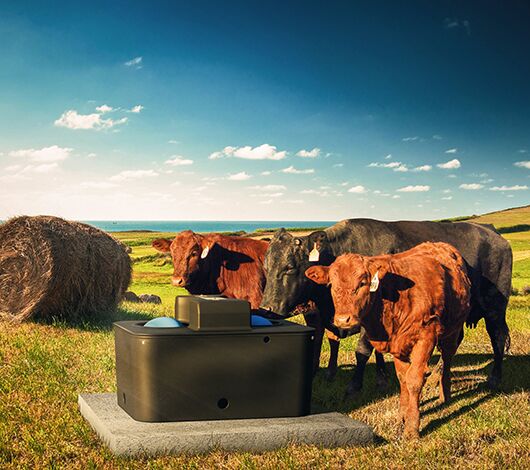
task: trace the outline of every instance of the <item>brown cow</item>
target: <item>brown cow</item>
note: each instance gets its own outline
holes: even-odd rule
[[[264,256],[269,244],[265,241],[244,237],[215,234],[198,234],[188,230],[177,234],[173,240],[157,239],[152,242],[152,246],[158,251],[171,254],[174,267],[172,278],[173,285],[186,288],[191,294],[223,294],[227,297],[248,300],[252,309],[259,309],[266,280],[263,265]],[[331,351],[327,374],[331,378],[336,373],[339,339],[332,333],[326,330]],[[318,329],[323,328],[320,316],[313,305],[302,305],[298,307],[299,313],[303,313],[307,324]],[[314,370],[318,369],[318,360],[320,351],[315,351],[315,359]]]
[[[334,324],[342,329],[362,325],[375,349],[381,353],[390,352],[394,357],[394,362],[401,389],[400,400],[400,417],[405,426],[404,435],[408,438],[419,437],[419,408],[420,396],[428,368],[428,362],[436,345],[440,349],[443,362],[442,376],[440,380],[440,400],[445,403],[450,397],[450,371],[451,361],[463,337],[463,326],[470,309],[470,284],[465,264],[459,252],[449,244],[428,242],[396,255],[366,256],[347,254],[340,256],[329,266],[313,266],[306,271],[307,277],[320,284],[331,284],[331,291],[335,307]]]

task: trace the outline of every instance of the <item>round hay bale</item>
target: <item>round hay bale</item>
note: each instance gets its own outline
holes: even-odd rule
[[[39,216],[35,217],[21,216],[9,220],[0,226],[0,317],[15,321],[22,321],[31,317],[40,318],[58,317],[66,320],[89,319],[114,310],[126,291],[131,279],[131,262],[124,245],[104,232],[91,226],[50,216]]]

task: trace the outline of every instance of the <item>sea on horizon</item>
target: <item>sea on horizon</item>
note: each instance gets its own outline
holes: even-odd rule
[[[133,231],[138,231],[143,230],[157,232],[177,232],[185,230],[192,230],[196,232],[236,232],[240,231],[253,232],[258,229],[270,228],[275,229],[283,227],[286,228],[306,228],[325,227],[333,225],[336,221],[135,221],[131,220],[111,221],[99,221],[93,220],[83,222],[91,225],[108,232]]]

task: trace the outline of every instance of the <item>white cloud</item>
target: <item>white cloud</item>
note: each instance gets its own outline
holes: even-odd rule
[[[214,152],[210,154],[209,159],[217,159],[225,157],[233,157],[254,160],[280,160],[286,157],[287,153],[286,151],[278,151],[276,147],[268,144],[263,144],[253,148],[250,146],[239,147],[227,146],[221,151]]]
[[[437,164],[437,167],[443,169],[457,169],[461,167],[461,164],[459,160],[458,159],[454,159],[443,163]]]
[[[373,162],[368,165],[368,167],[388,168],[396,168],[402,166],[402,163],[400,162],[394,161],[396,162],[385,163]]]
[[[130,110],[131,113],[140,113],[144,108],[144,106],[140,105],[134,105]]]
[[[392,158],[392,154],[387,154],[385,157],[385,159],[391,159]]]
[[[410,185],[401,188],[396,191],[401,192],[425,192],[430,190],[430,186],[426,185]]]
[[[409,171],[406,165],[401,164],[393,169],[393,171],[400,172],[407,172]]]
[[[320,149],[315,147],[311,150],[301,150],[295,154],[298,156],[304,158],[315,158],[319,156],[321,151]]]
[[[444,152],[447,154],[456,154],[458,150],[457,148],[452,148],[447,150]]]
[[[446,194],[453,192],[450,190],[452,189],[444,189],[442,192]]]
[[[244,181],[249,179],[253,177],[244,171],[243,171],[235,174],[230,174],[227,178],[228,180],[233,181]]]
[[[92,152],[92,153],[87,154],[88,159],[89,158],[93,158],[97,156],[97,154]]]
[[[332,167],[335,168],[341,168],[345,165],[342,163],[335,163],[337,164],[333,164]]]
[[[514,165],[518,167],[530,169],[530,161],[518,161],[520,162],[515,162]]]
[[[306,170],[297,169],[293,166],[289,166],[289,167],[282,169],[281,172],[289,174],[312,174],[316,171],[313,169],[304,169]]]
[[[168,143],[171,144],[179,144],[180,142],[176,140],[172,139],[168,140]]]
[[[502,185],[504,186],[495,186],[488,189],[491,191],[512,191],[527,190],[529,186],[525,185],[518,185],[508,186]]]
[[[21,169],[21,165],[11,165],[4,168],[4,171],[9,172],[13,172],[18,170]]]
[[[348,192],[351,193],[362,194],[367,192],[366,188],[365,187],[361,185],[356,185],[358,186],[354,186],[348,189]]]
[[[419,166],[412,169],[412,171],[417,172],[422,172],[429,171],[433,168],[432,167],[431,165],[421,165],[423,166]]]
[[[441,198],[443,200],[451,200],[454,198],[451,196],[446,196]]]
[[[48,163],[44,164],[34,165],[29,165],[25,167],[22,171],[24,173],[28,172],[43,173],[48,173],[58,168],[58,164],[56,163]]]
[[[116,181],[120,182],[122,181],[138,179],[145,178],[149,178],[158,176],[157,172],[153,170],[125,170],[109,178],[110,181]]]
[[[398,195],[394,195],[393,194],[392,199],[398,199],[402,196]]]
[[[165,161],[165,165],[166,164],[173,166],[182,166],[189,165],[193,164],[193,160],[189,159],[187,159],[179,155],[172,155],[169,159]]]
[[[97,107],[96,106],[96,111],[103,114],[115,110],[112,107],[105,104],[102,105]]]
[[[259,204],[266,204],[264,205],[272,204],[274,202],[273,199],[267,199],[269,200],[265,200],[259,201]]]
[[[442,136],[441,136],[437,134],[436,134],[432,136],[432,139],[435,140],[441,140],[443,139]]]
[[[133,67],[138,68],[136,69],[142,68],[143,57],[142,56],[138,56],[134,58],[125,62],[124,65],[128,67]]]
[[[67,110],[54,123],[55,126],[60,127],[64,127],[76,130],[87,130],[91,129],[98,130],[111,128],[115,126],[124,124],[128,121],[126,117],[115,120],[109,118],[107,119],[102,119],[101,114],[95,113],[84,115],[80,114],[75,110]]]
[[[91,189],[107,189],[116,187],[117,185],[114,183],[103,181],[87,181],[81,183],[80,186],[84,188]]]
[[[467,36],[471,36],[470,24],[469,20],[461,20],[457,18],[445,18],[444,21],[444,26],[446,29],[450,29],[461,28],[465,29]]]
[[[264,191],[284,191],[287,189],[286,186],[282,185],[268,184],[270,185],[257,185],[249,187],[249,189]]]
[[[403,143],[404,142],[407,142],[416,141],[420,139],[419,136],[414,136],[412,137],[408,137],[402,138]]]
[[[62,161],[68,158],[73,150],[72,148],[61,147],[54,145],[49,147],[45,147],[41,149],[22,149],[9,152],[9,156],[16,157],[26,157],[35,162],[45,163]]]
[[[268,176],[272,174],[272,172],[270,171],[264,171],[259,174],[263,176]]]
[[[477,183],[465,183],[458,186],[462,189],[467,190],[478,190],[483,188],[484,186],[484,185]]]
[[[430,171],[433,167],[429,165],[424,165],[420,166],[410,169],[406,165],[401,162],[397,161],[392,161],[394,162],[385,163],[373,162],[368,165],[368,167],[389,168],[397,172],[402,172],[415,171],[413,172]]]

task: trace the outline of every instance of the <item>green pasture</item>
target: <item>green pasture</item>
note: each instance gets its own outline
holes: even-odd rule
[[[399,438],[397,407],[398,403],[398,387],[395,378],[389,391],[379,392],[374,385],[375,368],[372,359],[369,364],[363,392],[353,399],[345,399],[344,391],[354,365],[355,337],[342,341],[339,360],[340,369],[335,380],[328,383],[320,372],[314,382],[313,406],[318,410],[338,410],[373,426],[379,438],[375,444],[365,448],[324,449],[314,446],[291,446],[277,451],[258,454],[215,452],[208,455],[130,459],[114,457],[99,440],[77,411],[77,393],[110,392],[115,390],[115,366],[112,321],[118,319],[149,318],[172,313],[175,294],[186,292],[170,286],[172,266],[167,256],[155,252],[150,246],[152,239],[170,234],[128,232],[114,234],[132,248],[134,278],[130,289],[138,294],[147,293],[159,295],[163,300],[160,306],[123,303],[115,317],[96,323],[76,324],[31,322],[19,325],[0,324],[0,468],[187,468],[191,469],[214,468],[274,469],[281,468],[394,468],[398,469],[479,468],[497,469],[530,467],[530,295],[514,295],[510,302],[508,318],[512,339],[512,351],[505,361],[504,380],[500,393],[491,393],[484,386],[491,361],[491,347],[483,323],[473,330],[467,330],[453,369],[453,401],[445,406],[439,405],[435,388],[426,388],[422,401],[421,441],[412,443],[404,442]],[[530,231],[505,234],[514,249],[514,286],[518,289],[530,284]],[[325,344],[321,365],[325,366],[330,352]]]

